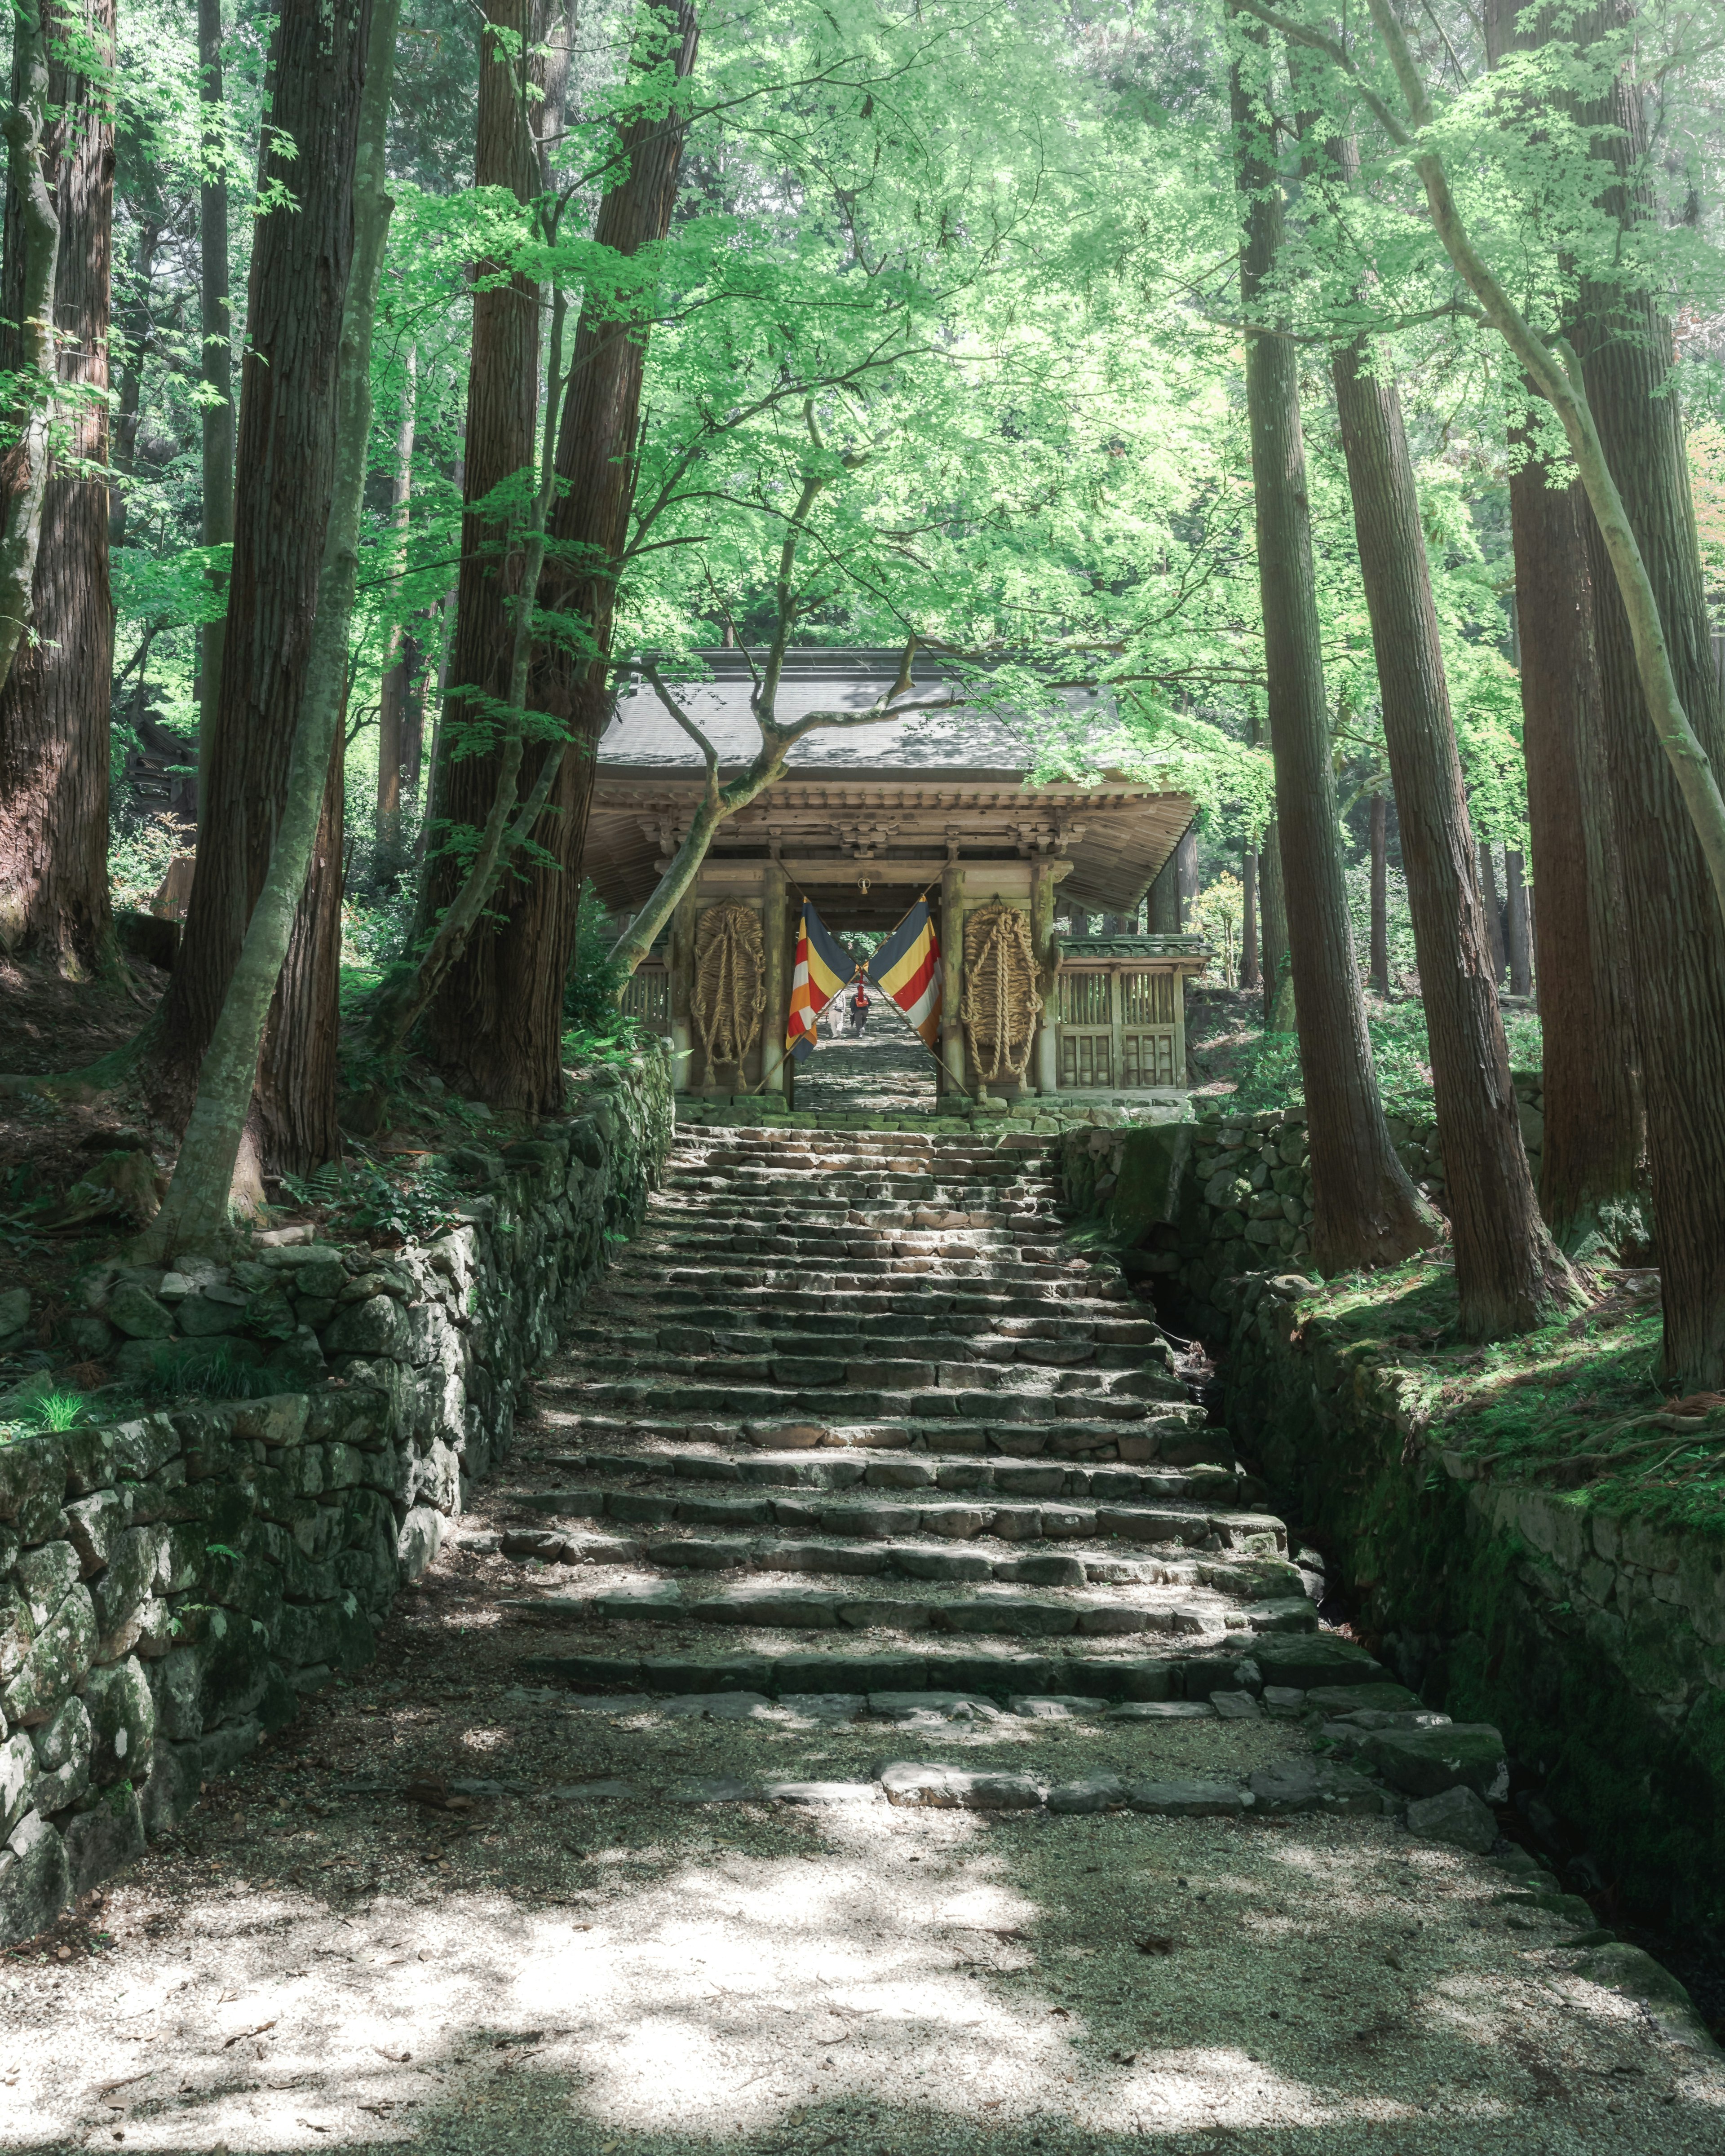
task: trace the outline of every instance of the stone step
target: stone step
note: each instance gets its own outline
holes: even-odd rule
[[[584,1441],[628,1440],[644,1430],[675,1431],[674,1442],[728,1451],[741,1471],[753,1467],[748,1454],[819,1452],[824,1460],[858,1450],[895,1453],[923,1463],[1127,1462],[1153,1473],[1163,1486],[1173,1476],[1206,1495],[1234,1495],[1239,1472],[1229,1434],[1215,1426],[1167,1417],[1140,1425],[1091,1422],[978,1422],[965,1418],[829,1422],[814,1413],[799,1419],[771,1418],[727,1426],[723,1421],[636,1413],[595,1414],[588,1388],[575,1389],[579,1411],[567,1417],[566,1427]],[[547,1405],[554,1408],[557,1394],[549,1381],[544,1389]]]
[[[1003,1353],[984,1356],[969,1340],[952,1341],[952,1358],[893,1356],[878,1350],[859,1358],[808,1353],[811,1342],[798,1339],[788,1352],[678,1353],[655,1346],[650,1351],[584,1348],[572,1358],[572,1369],[593,1382],[631,1371],[659,1381],[719,1381],[798,1391],[832,1388],[895,1393],[983,1389],[1016,1399],[1181,1400],[1187,1389],[1160,1370],[1145,1370],[1142,1356],[1133,1350],[1101,1348],[1085,1343],[1002,1343]]]
[[[1040,1287],[1050,1303],[1070,1299],[1122,1302],[1129,1299],[1124,1285],[1086,1276],[1080,1263],[1034,1266],[1002,1263],[997,1266],[932,1258],[848,1260],[845,1267],[810,1264],[793,1267],[763,1260],[740,1264],[734,1255],[727,1261],[692,1267],[659,1259],[655,1276],[669,1286],[696,1287],[708,1296],[719,1288],[729,1292],[798,1292],[852,1300],[870,1291],[890,1297],[897,1288],[963,1291],[986,1280],[996,1293],[1005,1293],[1009,1286],[1027,1296]],[[651,1254],[642,1252],[619,1268],[625,1278],[639,1277]]]
[[[1247,1691],[1252,1679],[1245,1668],[1269,1643],[1239,1635],[1204,1650],[1167,1641],[1159,1650],[1143,1642],[1031,1654],[1001,1648],[968,1650],[932,1640],[911,1651],[883,1649],[846,1635],[831,1634],[800,1645],[646,1655],[610,1649],[562,1649],[530,1654],[517,1665],[523,1676],[590,1691],[604,1687],[650,1697],[683,1697],[747,1691],[773,1698],[824,1697],[976,1696],[1000,1702],[1033,1697],[1151,1704],[1202,1702]],[[1362,1680],[1384,1674],[1361,1650]]]
[[[756,1536],[770,1528],[804,1540],[812,1536],[865,1537],[875,1542],[906,1536],[994,1546],[986,1553],[1002,1563],[1024,1553],[1020,1545],[1053,1540],[1092,1572],[1124,1562],[1115,1552],[1088,1550],[1081,1545],[1100,1538],[1163,1553],[1158,1563],[1174,1563],[1168,1552],[1203,1549],[1249,1561],[1278,1582],[1276,1592],[1302,1593],[1300,1574],[1285,1563],[1286,1529],[1271,1516],[1054,1496],[1040,1500],[974,1491],[906,1491],[866,1482],[850,1484],[851,1496],[811,1490],[798,1496],[694,1495],[680,1490],[618,1489],[602,1482],[513,1494],[503,1502],[547,1522],[604,1521],[637,1532],[679,1525]],[[582,1463],[590,1473],[603,1475],[615,1465],[616,1455],[591,1455]],[[1227,1584],[1204,1576],[1200,1584]]]
[[[503,1556],[582,1569],[621,1566],[680,1579],[724,1573],[850,1580],[895,1578],[943,1584],[993,1584],[1067,1589],[1117,1589],[1128,1599],[1140,1589],[1208,1589],[1243,1606],[1304,1599],[1302,1576],[1284,1558],[1243,1555],[1129,1555],[1069,1539],[1076,1533],[1096,1536],[1095,1515],[1083,1530],[1072,1524],[1080,1508],[1019,1508],[1009,1517],[980,1507],[914,1507],[877,1502],[757,1502],[754,1509],[776,1515],[773,1524],[697,1516],[752,1509],[745,1504],[684,1501],[675,1506],[675,1522],[606,1534],[547,1527],[505,1530],[500,1544]],[[1030,1548],[995,1538],[1011,1529],[1038,1542],[1065,1536],[1060,1548]],[[632,1524],[614,1502],[627,1493],[613,1492],[607,1513],[619,1525]],[[656,1508],[660,1500],[637,1495],[634,1505]]]
[[[568,1627],[634,1624],[712,1626],[734,1630],[934,1632],[952,1635],[1031,1639],[1159,1636],[1216,1638],[1231,1630],[1277,1632],[1317,1630],[1317,1610],[1302,1596],[1249,1602],[1211,1588],[1146,1584],[1106,1596],[1090,1591],[954,1584],[902,1578],[845,1589],[807,1588],[789,1575],[762,1573],[742,1584],[710,1587],[704,1582],[670,1580],[644,1570],[614,1576],[588,1590],[500,1598],[498,1605],[524,1621]]]
[[[769,1332],[747,1326],[693,1326],[686,1321],[649,1328],[630,1326],[572,1326],[562,1337],[570,1350],[579,1350],[588,1369],[598,1369],[606,1356],[665,1356],[678,1363],[691,1356],[706,1356],[730,1375],[758,1375],[778,1361],[807,1358],[811,1348],[824,1344],[829,1359],[834,1348],[864,1348],[869,1366],[989,1365],[996,1369],[1093,1369],[1133,1373],[1145,1367],[1145,1348],[1077,1337],[1062,1339],[980,1329],[971,1332],[926,1332],[896,1339],[889,1326],[872,1326],[865,1336],[855,1327],[825,1336],[814,1323],[802,1332]],[[670,1360],[660,1360],[655,1369],[673,1370]]]
[[[1028,1317],[820,1310],[787,1313],[766,1304],[743,1312],[727,1307],[721,1321],[705,1327],[691,1322],[686,1313],[666,1314],[656,1328],[644,1323],[649,1313],[633,1310],[622,1322],[630,1344],[663,1342],[680,1353],[706,1348],[791,1353],[805,1351],[811,1338],[830,1341],[940,1342],[971,1349],[974,1344],[1024,1346],[1085,1347],[1133,1350],[1139,1368],[1147,1361],[1165,1365],[1170,1358],[1164,1335],[1149,1321],[1125,1318]],[[564,1337],[571,1344],[599,1344],[620,1338],[619,1328],[592,1322],[573,1325]],[[588,1309],[602,1311],[603,1301],[596,1297]]]
[[[1169,1404],[1124,1391],[1070,1388],[1033,1392],[988,1385],[964,1373],[992,1371],[990,1366],[948,1366],[952,1383],[921,1389],[857,1388],[839,1384],[801,1389],[719,1380],[681,1382],[644,1376],[585,1378],[573,1365],[547,1389],[560,1393],[574,1383],[590,1408],[626,1409],[649,1419],[695,1418],[711,1422],[737,1416],[757,1424],[863,1424],[890,1420],[913,1423],[983,1422],[996,1448],[1024,1455],[1060,1442],[1055,1434],[1065,1428],[1071,1449],[1081,1451],[1136,1437],[1151,1441],[1127,1456],[1155,1457],[1154,1434],[1138,1427],[1163,1419]],[[954,1449],[980,1449],[941,1437]]]
[[[875,1284],[855,1288],[839,1306],[830,1294],[801,1285],[765,1290],[727,1275],[694,1273],[673,1283],[660,1270],[624,1259],[606,1277],[605,1285],[586,1304],[588,1310],[634,1309],[642,1304],[662,1306],[666,1312],[709,1303],[727,1313],[765,1312],[780,1321],[794,1314],[837,1319],[925,1316],[1079,1322],[1143,1322],[1129,1317],[1122,1300],[1070,1292],[1068,1282],[1008,1292],[973,1286],[936,1286],[921,1281],[890,1290]]]
[[[592,1435],[644,1439],[665,1449],[622,1451],[596,1450],[547,1458],[544,1466],[586,1477],[737,1486],[752,1491],[783,1489],[828,1492],[891,1490],[905,1502],[918,1502],[917,1492],[938,1492],[996,1502],[1051,1499],[1115,1508],[1149,1507],[1155,1516],[1143,1528],[1150,1539],[1197,1545],[1214,1535],[1220,1547],[1257,1548],[1256,1537],[1268,1536],[1275,1553],[1287,1550],[1286,1527],[1271,1513],[1204,1502],[1238,1480],[1232,1472],[1104,1466],[997,1455],[956,1459],[905,1451],[825,1449],[736,1457],[721,1451],[671,1450],[685,1434],[680,1425],[593,1428]],[[1123,1530],[1098,1527],[1103,1534]]]

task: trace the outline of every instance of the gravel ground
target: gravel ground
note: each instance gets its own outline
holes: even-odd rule
[[[216,2151],[385,2148],[655,2156],[733,2147],[783,2152],[1117,2150],[1149,2143],[1188,2156],[1717,2155],[1725,2145],[1725,2067],[1664,2041],[1639,2005],[1581,1979],[1568,1928],[1502,1898],[1515,1882],[1492,1862],[1423,1845],[1383,1820],[1172,1820],[1127,1815],[1071,1818],[675,1802],[682,1776],[845,1779],[889,1756],[1041,1769],[1062,1779],[1094,1769],[1239,1776],[1307,1745],[1290,1723],[828,1725],[804,1715],[712,1722],[657,1706],[584,1709],[516,1681],[516,1663],[543,1635],[500,1620],[493,1599],[521,1571],[456,1551],[398,1609],[376,1668],[307,1704],[298,1724],[208,1796],[179,1834],[44,1943],[0,1958],[0,2148]],[[552,1794],[599,1775],[631,1779],[649,1794],[621,1803]],[[449,1797],[444,1779],[495,1782],[498,1793]]]

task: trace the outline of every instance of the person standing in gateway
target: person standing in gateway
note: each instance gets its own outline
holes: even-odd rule
[[[870,1002],[867,992],[867,967],[865,963],[859,967],[855,984],[855,993],[850,1003],[852,1024],[851,1030],[854,1035],[860,1036],[863,1034],[869,1012]]]

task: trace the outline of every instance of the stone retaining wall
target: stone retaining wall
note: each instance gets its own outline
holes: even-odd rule
[[[1132,1276],[1151,1282],[1167,1315],[1200,1335],[1221,1358],[1226,1423],[1293,1529],[1320,1543],[1361,1633],[1404,1681],[1459,1720],[1495,1723],[1557,1814],[1574,1821],[1629,1900],[1697,1922],[1725,1919],[1725,1535],[1709,1527],[1656,1527],[1591,1492],[1481,1478],[1476,1462],[1444,1447],[1427,1378],[1399,1366],[1382,1343],[1358,1344],[1328,1322],[1301,1268],[1307,1222],[1304,1118],[1290,1114],[1125,1133],[1069,1133],[1061,1146],[1070,1201]],[[1517,1081],[1529,1141],[1538,1137],[1538,1093]]]
[[[0,1450],[0,1946],[31,1936],[183,1814],[210,1775],[225,1770],[295,1714],[296,1697],[365,1663],[397,1588],[423,1573],[466,1488],[509,1450],[518,1388],[608,1256],[607,1241],[639,1219],[671,1140],[671,1103],[665,1062],[656,1054],[586,1085],[566,1118],[497,1154],[458,1151],[446,1164],[471,1188],[454,1224],[425,1245],[390,1250],[311,1242],[258,1250],[249,1261],[167,1274],[110,1265],[88,1277],[89,1320],[129,1342],[110,1351],[124,1377],[160,1383],[198,1367],[192,1350],[223,1342],[225,1371],[285,1389],[259,1398],[177,1403],[105,1426],[18,1437]]]
[[[1137,1276],[1161,1276],[1168,1284],[1170,1313],[1205,1334],[1232,1321],[1235,1281],[1251,1271],[1300,1263],[1308,1253],[1312,1209],[1305,1116],[1301,1111],[1275,1111],[1232,1116],[1207,1112],[1189,1123],[1067,1132],[1062,1143],[1062,1168],[1070,1202],[1081,1212],[1098,1214],[1118,1235],[1126,1270]],[[1397,1152],[1421,1192],[1442,1208],[1445,1185],[1435,1123],[1428,1118],[1390,1117]],[[1538,1075],[1520,1073],[1514,1079],[1523,1137],[1537,1183],[1543,1141],[1543,1085]]]
[[[1445,1448],[1432,1414],[1431,1381],[1399,1368],[1381,1347],[1343,1341],[1308,1301],[1311,1284],[1281,1274],[1242,1276],[1224,1362],[1230,1424],[1250,1433],[1276,1496],[1332,1557],[1360,1630],[1404,1681],[1461,1720],[1496,1722],[1550,1807],[1584,1830],[1594,1856],[1631,1907],[1661,1908],[1684,1924],[1717,1923],[1725,1915],[1725,1535],[1715,1526],[1657,1526],[1592,1493],[1482,1477],[1478,1461]]]

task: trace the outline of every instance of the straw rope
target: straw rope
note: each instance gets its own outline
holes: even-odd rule
[[[764,943],[760,918],[751,908],[732,901],[707,906],[698,920],[692,1015],[698,1039],[706,1053],[708,1079],[721,1065],[741,1067],[759,1036],[766,1006]]]
[[[1005,1076],[1023,1081],[1044,1002],[1037,989],[1038,971],[1033,950],[1029,916],[1023,910],[997,902],[971,913],[965,923],[963,988],[960,1014],[973,1070],[983,1083]]]

